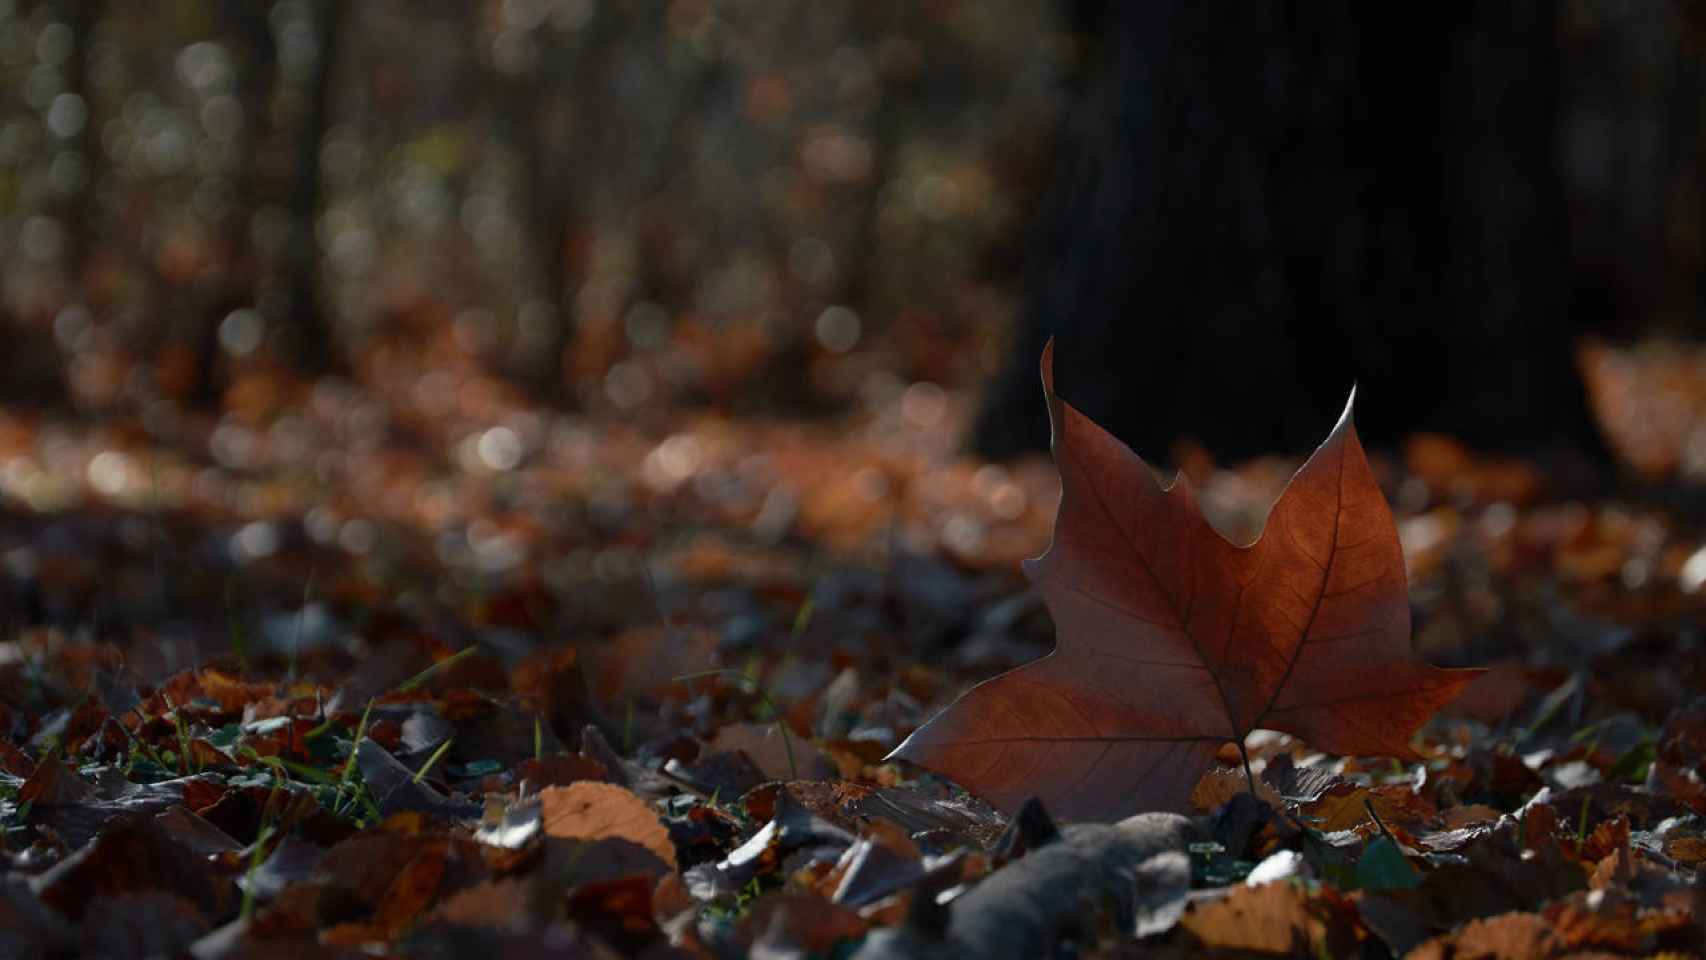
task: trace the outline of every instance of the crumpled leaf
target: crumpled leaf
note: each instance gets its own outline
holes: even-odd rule
[[[1164,486],[1128,447],[1053,394],[1052,345],[1042,355],[1043,378],[1063,492],[1051,549],[1025,566],[1054,616],[1059,641],[1050,655],[978,685],[918,730],[892,753],[946,775],[1009,813],[1033,794],[1066,819],[1114,819],[1138,810],[1181,809],[1221,745],[1260,727],[1287,731],[1328,752],[1413,758],[1410,735],[1480,671],[1438,669],[1416,658],[1410,648],[1410,616],[1403,556],[1393,519],[1351,425],[1351,402],[1325,442],[1295,474],[1269,515],[1263,535],[1247,546],[1234,545],[1209,526],[1187,481]]]
[[[43,791],[35,800],[30,813],[29,822],[53,828],[72,846],[83,846],[110,822],[121,816],[158,813],[178,805],[200,809],[216,800],[223,791],[215,774],[202,774],[147,784],[132,783],[110,775],[92,784],[54,758],[48,758],[38,765],[37,771],[20,790],[20,797],[26,799],[26,791],[36,784]]]

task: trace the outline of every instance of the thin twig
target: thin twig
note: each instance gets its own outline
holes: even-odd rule
[[[1369,797],[1365,795],[1362,800],[1366,811],[1381,833],[1396,846],[1401,846],[1398,841],[1381,819],[1375,809]]]
[[[1248,788],[1251,795],[1260,799],[1253,775],[1250,758],[1246,746],[1241,738],[1237,744],[1247,778]]]

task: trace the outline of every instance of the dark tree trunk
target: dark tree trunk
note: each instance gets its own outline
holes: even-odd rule
[[[1559,66],[1554,4],[1480,3],[1427,8],[1408,18],[1350,0],[1253,5],[1231,17],[1213,4],[1088,2],[1072,5],[1087,52],[1072,83],[1075,105],[1061,134],[1052,189],[1034,227],[1025,306],[1010,369],[991,388],[973,441],[982,453],[999,457],[1047,444],[1035,366],[1044,338],[1057,334],[1057,381],[1064,396],[1157,462],[1179,437],[1194,437],[1222,456],[1307,451],[1323,437],[1353,383],[1358,384],[1358,428],[1377,444],[1419,430],[1442,430],[1483,448],[1599,450],[1570,355],[1576,318],[1569,310],[1566,202],[1557,160]]]
[[[82,160],[84,183],[57,203],[55,211],[63,226],[65,240],[63,263],[68,303],[89,306],[89,266],[93,255],[98,214],[95,188],[101,162],[89,51],[101,14],[101,0],[68,0],[59,7],[72,32],[73,46],[66,68],[70,92],[80,98],[85,110],[84,123],[67,145]],[[0,311],[0,330],[4,330],[13,347],[0,364],[0,402],[62,408],[68,405],[71,394],[65,378],[66,364],[58,362],[60,348],[47,329],[19,330],[20,320]]]
[[[221,25],[233,39],[239,54],[236,88],[243,118],[236,149],[242,160],[233,172],[233,201],[218,227],[226,266],[220,277],[200,287],[195,311],[201,325],[196,332],[196,388],[191,400],[197,407],[210,408],[219,400],[220,325],[228,314],[241,306],[255,307],[261,295],[264,269],[250,239],[250,225],[266,194],[263,157],[272,133],[270,103],[278,76],[277,51],[268,17],[269,7],[244,0],[225,0],[218,8]]]
[[[94,112],[94,87],[89,52],[101,14],[102,0],[70,0],[68,11],[74,46],[67,67],[72,92],[80,98],[85,108],[85,119],[71,145],[84,163],[84,182],[69,201],[65,217],[67,238],[66,263],[74,298],[86,301],[84,290],[87,269],[93,248],[97,214],[95,208],[96,187],[101,157],[97,136],[98,120]]]
[[[330,319],[320,289],[319,252],[314,231],[322,194],[320,153],[333,118],[334,74],[353,4],[345,0],[322,0],[315,7],[318,59],[310,85],[306,115],[297,136],[295,172],[289,202],[291,237],[286,255],[284,288],[288,304],[286,318],[295,330],[297,361],[304,372],[313,373],[329,370],[338,360]]]
[[[499,83],[498,113],[508,119],[510,139],[522,157],[525,170],[525,216],[536,262],[538,292],[553,311],[550,329],[532,356],[525,358],[524,376],[532,381],[541,399],[561,403],[573,397],[565,385],[563,356],[571,337],[573,308],[568,265],[568,248],[574,213],[571,178],[562,174],[554,160],[560,159],[550,127],[559,120],[549,108],[552,99],[548,87],[531,75],[502,78]]]

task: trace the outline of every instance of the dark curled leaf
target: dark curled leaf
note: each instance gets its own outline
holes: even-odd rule
[[[415,774],[377,743],[363,739],[357,749],[357,764],[365,783],[382,815],[386,816],[405,811],[418,811],[456,817],[478,817],[482,811],[479,806],[450,799],[415,778]]]

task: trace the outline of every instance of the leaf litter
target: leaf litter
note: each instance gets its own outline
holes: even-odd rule
[[[1276,458],[1224,469],[1189,456],[1190,482],[1166,487],[1048,385],[1065,496],[1046,462],[1000,467],[955,459],[945,431],[914,431],[887,412],[816,432],[708,417],[671,426],[558,424],[567,440],[507,476],[469,475],[418,451],[367,445],[339,453],[364,481],[328,500],[291,477],[209,472],[161,450],[158,502],[62,514],[0,509],[11,630],[0,642],[0,953],[10,956],[644,955],[917,957],[1078,953],[1485,956],[1700,953],[1706,835],[1706,651],[1699,644],[1706,531],[1667,498],[1568,499],[1533,465],[1472,455],[1444,437],[1419,437],[1393,458],[1364,455],[1347,416],[1303,467]],[[1171,663],[1104,670],[1081,658],[1064,685],[1022,699],[1031,735],[1060,737],[1064,689],[1100,736],[1173,736],[1171,754],[1057,766],[1011,753],[992,761],[941,729],[991,677],[1034,675],[1084,652]],[[259,560],[232,561],[225,538],[257,521],[279,526],[284,547]],[[642,468],[664,443],[693,441],[694,470],[659,485]],[[971,729],[1011,721],[986,708]],[[1018,561],[1041,554],[1026,585]]]

